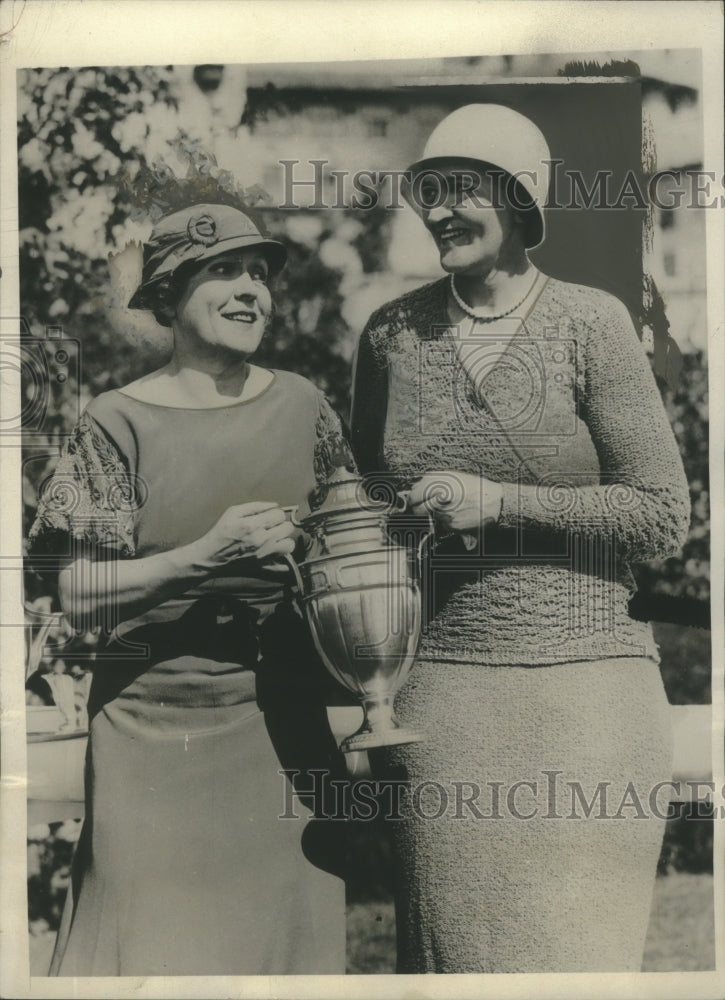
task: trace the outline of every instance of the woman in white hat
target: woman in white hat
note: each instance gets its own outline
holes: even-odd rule
[[[297,797],[309,784],[308,768],[345,774],[325,716],[326,676],[290,598],[290,580],[279,560],[295,548],[295,532],[284,508],[315,505],[333,468],[352,461],[337,416],[313,384],[290,372],[267,370],[250,363],[272,314],[272,280],[285,263],[284,245],[264,237],[249,215],[230,205],[195,204],[160,219],[144,249],[143,278],[130,307],[150,310],[174,332],[172,358],[161,370],[94,398],[79,421],[41,498],[30,540],[35,551],[60,557],[59,590],[63,608],[78,628],[101,625],[107,633],[95,665],[91,694],[86,813],[51,974],[85,976],[329,973],[345,971],[344,891],[334,840]],[[294,794],[281,770],[297,771]]]
[[[359,343],[354,386],[353,447],[362,472],[386,475],[409,492],[412,510],[435,515],[439,537],[426,574],[427,624],[414,668],[397,704],[402,721],[427,731],[426,741],[386,751],[388,772],[411,783],[405,820],[391,823],[398,864],[398,970],[403,973],[639,971],[664,825],[666,799],[650,793],[671,774],[668,709],[651,628],[627,614],[634,585],[627,563],[672,553],[685,540],[690,504],[681,460],[648,363],[625,307],[609,293],[548,278],[531,265],[527,252],[544,238],[549,152],[541,131],[525,116],[499,105],[471,105],[449,115],[431,134],[423,158],[411,167],[407,196],[436,242],[446,276],[382,307],[371,317]]]

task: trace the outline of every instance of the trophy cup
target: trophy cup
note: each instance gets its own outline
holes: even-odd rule
[[[328,484],[327,498],[317,510],[298,523],[311,538],[305,558],[299,566],[290,558],[297,581],[300,599],[318,652],[329,673],[361,700],[365,718],[360,728],[340,745],[345,752],[420,741],[424,734],[402,726],[394,714],[394,697],[408,676],[417,649],[421,628],[420,560],[422,547],[432,532],[432,521],[423,532],[420,520],[409,522],[407,532],[399,528],[390,535],[391,514],[405,508],[403,497],[394,495],[383,500],[372,500],[365,490],[361,479],[340,468]]]

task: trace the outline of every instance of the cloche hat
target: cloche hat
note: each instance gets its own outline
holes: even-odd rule
[[[149,240],[144,244],[142,281],[127,305],[134,309],[153,309],[156,303],[155,290],[162,279],[170,277],[179,266],[190,261],[202,261],[235,249],[259,248],[267,261],[272,275],[280,272],[286,260],[286,249],[280,242],[267,238],[246,214],[231,206],[216,204],[196,204],[162,217],[154,226]]]
[[[422,157],[408,168],[411,181],[403,187],[404,196],[417,212],[421,206],[412,195],[415,178],[423,172],[434,171],[450,160],[467,161],[474,167],[483,164],[499,168],[515,178],[532,200],[533,207],[527,227],[526,244],[528,248],[538,245],[544,239],[544,224],[543,207],[547,199],[551,159],[548,144],[538,127],[526,116],[507,107],[495,104],[472,104],[457,109],[441,121],[431,134],[425,146]]]

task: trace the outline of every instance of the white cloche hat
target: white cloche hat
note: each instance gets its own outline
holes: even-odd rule
[[[403,194],[417,212],[421,208],[411,196],[415,177],[423,172],[435,170],[451,159],[470,162],[472,166],[488,165],[497,167],[515,178],[532,200],[533,204],[527,227],[526,245],[529,249],[541,243],[544,237],[544,221],[543,210],[548,192],[551,161],[548,144],[539,128],[526,116],[505,106],[496,104],[472,104],[457,109],[441,121],[431,134],[425,146],[422,157],[409,167],[411,182],[403,187]]]

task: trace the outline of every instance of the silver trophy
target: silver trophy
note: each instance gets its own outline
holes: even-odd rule
[[[359,478],[342,469],[331,481],[324,504],[299,523],[310,538],[305,559],[299,566],[290,560],[296,576],[300,597],[318,653],[329,672],[361,701],[365,717],[360,729],[342,742],[341,749],[346,752],[420,741],[424,734],[402,726],[394,714],[394,697],[410,673],[421,632],[420,562],[422,547],[432,533],[432,522],[422,527],[420,519],[408,518],[408,526],[390,532],[392,514],[405,508],[404,496],[388,495],[382,501],[371,499]]]

